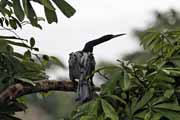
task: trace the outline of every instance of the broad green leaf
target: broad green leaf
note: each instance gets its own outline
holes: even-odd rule
[[[24,0],[22,1],[23,5],[24,11],[27,17],[28,15],[29,17],[28,6],[28,0]]]
[[[123,77],[120,71],[115,71],[117,72],[112,73],[112,79],[108,81],[104,84],[102,86],[102,92],[105,93],[107,94],[105,95],[109,95],[113,94],[114,91],[117,86],[120,86],[117,84],[119,80],[120,81],[122,78],[123,80]]]
[[[146,113],[145,117],[144,115],[144,120],[151,120],[152,114],[152,112],[147,112],[149,113]]]
[[[167,98],[163,96],[161,97],[157,97],[153,98],[151,102],[153,106],[164,102],[168,101],[168,98]]]
[[[115,113],[115,109],[110,105],[112,104],[110,104],[105,100],[101,99],[101,104],[106,117],[107,118],[111,119],[112,120],[119,120],[119,118],[116,112]]]
[[[174,111],[165,110],[161,109],[155,109],[155,111],[161,114],[161,115],[166,117],[170,120],[180,120],[180,114]]]
[[[55,9],[50,1],[51,0],[40,0],[41,3],[49,10],[55,11]]]
[[[121,98],[116,95],[108,95],[104,97],[109,97],[119,101],[120,102],[124,104],[126,104],[126,101],[125,101]]]
[[[34,86],[36,85],[34,82],[29,79],[19,77],[15,77],[17,80],[27,83]]]
[[[170,75],[175,76],[180,76],[180,71],[172,70],[168,70],[170,71]]]
[[[105,119],[103,115],[99,115],[97,118],[97,120],[105,120]]]
[[[174,56],[173,56],[169,59],[174,60],[180,60],[180,55],[176,55]]]
[[[159,73],[155,75],[154,76],[154,82],[158,82],[156,81],[161,82],[174,83],[175,83],[175,82],[174,78],[168,76],[165,74]]]
[[[152,88],[151,88],[146,92],[145,93],[143,97],[142,97],[140,101],[136,104],[134,111],[131,112],[135,113],[137,110],[142,109],[143,109],[143,107],[150,101],[154,94],[154,91],[156,91]]]
[[[22,28],[22,26],[20,22],[19,22],[17,18],[16,20],[16,18],[12,16],[12,18],[16,24],[16,26],[20,26],[18,27]]]
[[[54,4],[55,3],[65,16],[69,18],[70,17],[73,15],[74,15],[75,11],[76,13],[75,9],[64,0],[53,0]]]
[[[30,59],[31,57],[31,53],[28,49],[25,53],[24,51],[24,58],[26,59]]]
[[[13,4],[14,12],[17,18],[21,21],[23,21],[25,16],[22,8],[20,2],[20,0],[13,0]]]
[[[38,27],[37,18],[36,14],[29,0],[23,0],[23,4],[26,15],[30,21],[32,25]]]
[[[154,108],[163,109],[171,111],[175,111],[180,112],[180,106],[176,104],[172,103],[173,104],[169,103],[164,103],[156,105],[155,104]]]
[[[99,99],[94,100],[89,106],[88,111],[89,112],[89,116],[93,116],[98,117],[98,111],[100,102]]]
[[[134,118],[141,119],[145,120],[144,119],[145,117],[148,112],[148,110],[144,110],[134,115]]]
[[[6,48],[8,44],[8,42],[7,41],[0,38],[0,50],[2,50],[6,49]]]
[[[92,120],[92,117],[90,116],[83,116],[79,119],[82,120]]]
[[[165,97],[170,98],[171,98],[171,97],[174,93],[174,89],[167,89],[164,94]]]
[[[47,61],[49,61],[49,56],[47,55],[43,55],[42,58]]]
[[[0,2],[0,6],[1,8],[5,8],[8,2],[7,0],[1,0]]]
[[[155,113],[157,112],[153,113],[151,120],[160,120],[162,116],[160,113]]]
[[[54,22],[56,22],[57,24],[58,21],[56,13],[54,10],[46,9],[48,8],[44,7],[45,15],[48,22],[50,24]]]

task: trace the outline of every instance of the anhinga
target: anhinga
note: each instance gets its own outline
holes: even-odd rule
[[[71,80],[75,83],[76,83],[75,79],[79,80],[77,88],[77,98],[76,100],[82,103],[91,99],[93,95],[92,89],[93,83],[92,78],[93,76],[91,75],[92,73],[95,69],[95,65],[96,63],[93,54],[93,47],[99,44],[107,41],[112,39],[113,38],[121,36],[126,34],[119,34],[117,35],[106,35],[94,40],[87,42],[84,47],[81,51],[78,51],[70,53],[69,64],[69,72],[70,80]],[[88,77],[89,76],[91,77]]]

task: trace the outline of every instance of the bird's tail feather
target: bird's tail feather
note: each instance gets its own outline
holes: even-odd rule
[[[81,80],[83,79],[79,80],[77,91],[77,96],[76,101],[80,101],[78,102],[83,103],[93,98],[91,97],[93,96],[92,94],[92,90],[91,86],[92,88],[90,81],[88,80]]]

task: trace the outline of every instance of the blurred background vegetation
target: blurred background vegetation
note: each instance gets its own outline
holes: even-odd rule
[[[22,118],[26,118],[26,120],[32,120],[32,116],[34,120],[64,120],[68,119],[71,115],[72,111],[76,109],[78,105],[74,100],[75,96],[75,93],[68,92],[52,92],[47,94],[49,95],[45,97],[44,96],[40,94],[36,94],[27,96],[30,100],[28,103],[29,108],[26,112],[17,114],[17,116],[19,116]],[[145,29],[136,29],[132,30],[134,34],[134,37],[138,38],[140,44],[141,42],[141,36],[145,31],[154,30],[160,31],[168,29],[172,29],[178,27],[180,24],[180,16],[179,12],[173,9],[171,9],[164,12],[158,11],[156,11],[152,14],[154,14],[154,21],[147,25]],[[146,49],[146,51],[135,51],[131,54],[127,54],[123,56],[123,60],[127,60],[131,62],[140,63],[146,63],[148,59],[152,57],[153,53]],[[97,66],[97,68],[104,66],[113,65],[113,63],[108,62],[104,60],[100,62],[99,62]],[[98,82],[103,83],[107,81],[104,77],[100,75],[96,75],[96,81],[101,80]],[[51,66],[48,66],[50,71],[52,70],[53,71],[55,67],[54,65],[49,65]],[[60,75],[58,79],[69,79],[67,78],[62,78]],[[104,73],[102,74],[106,74],[107,77],[109,73]]]

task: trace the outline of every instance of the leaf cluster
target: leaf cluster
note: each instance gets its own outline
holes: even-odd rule
[[[28,23],[33,26],[41,28],[41,27],[38,21],[44,19],[37,16],[35,11],[33,7],[33,2],[39,4],[44,7],[45,16],[48,22],[48,23],[57,22],[56,7],[61,10],[66,17],[71,17],[75,12],[74,8],[65,1],[63,0],[5,0],[0,0],[0,26],[2,30],[6,30],[12,32],[14,36],[10,36],[0,35],[0,93],[4,91],[8,87],[14,84],[19,83],[28,84],[33,86],[35,85],[33,81],[38,80],[48,79],[48,76],[46,74],[46,69],[50,66],[54,64],[65,68],[64,64],[56,57],[43,54],[39,54],[39,49],[36,45],[36,38],[32,37],[28,39],[21,38],[16,34],[15,30],[18,28],[22,28],[24,24]],[[0,103],[0,118],[4,120],[19,120],[19,118],[14,117],[15,112],[24,111],[27,109],[26,104],[22,98],[10,101],[6,103]],[[24,52],[18,52],[16,48],[22,48]]]
[[[179,80],[180,72],[180,68],[179,64],[180,56],[179,58],[180,52],[180,38],[180,29],[176,28],[177,29],[167,29],[163,31],[152,31],[152,30],[141,33],[141,43],[145,49],[149,49],[153,56],[146,61],[146,63],[141,64],[125,61],[118,60],[118,65],[110,67],[104,67],[96,70],[95,72],[99,72],[110,73],[109,79],[106,83],[101,86],[101,90],[97,98],[79,107],[79,109],[72,115],[74,120],[138,120],[180,120],[180,96],[179,92],[180,84]]]
[[[37,21],[44,20],[43,18],[38,16],[35,9],[33,7],[33,3],[36,3],[43,7],[44,9],[45,16],[48,22],[49,23],[58,22],[57,13],[56,9],[58,8],[65,16],[69,18],[76,12],[74,8],[68,3],[64,0],[1,0],[0,3],[0,12],[2,17],[0,19],[0,23],[2,27],[5,23],[7,27],[10,24],[11,27],[15,29],[19,26],[20,27],[22,27],[20,23],[26,23],[25,21],[27,17],[27,19],[30,23],[31,25],[42,29],[41,25]]]

